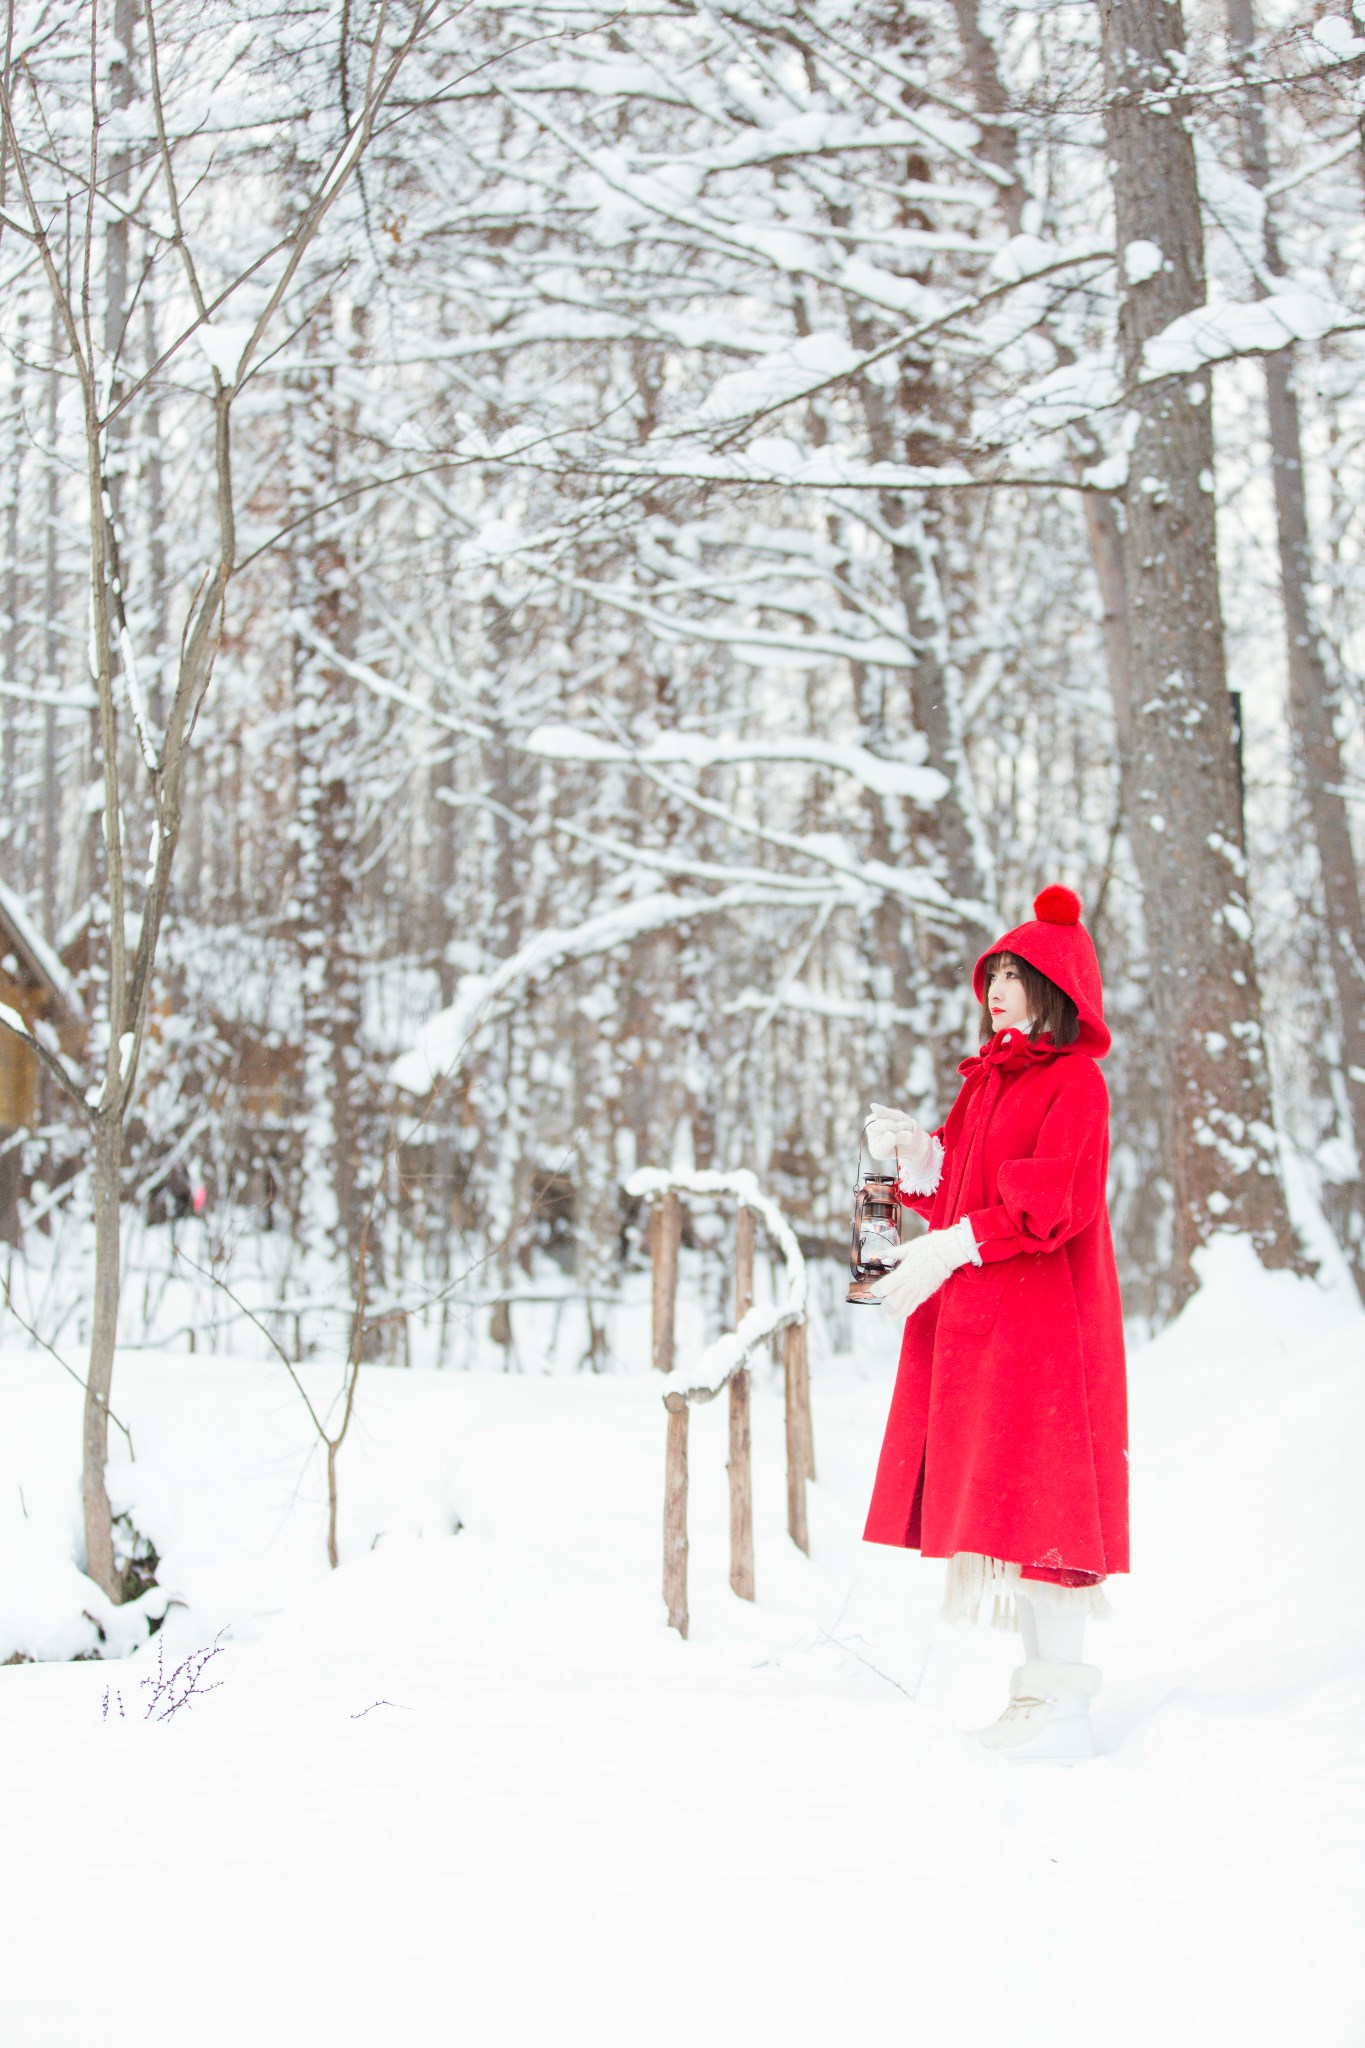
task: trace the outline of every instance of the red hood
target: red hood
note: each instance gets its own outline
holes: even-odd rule
[[[1047,976],[1076,1002],[1080,1025],[1077,1046],[1098,1059],[1104,1057],[1113,1042],[1103,1019],[1103,991],[1098,961],[1090,935],[1080,922],[1080,899],[1066,887],[1054,885],[1044,889],[1034,901],[1035,918],[1002,935],[977,960],[972,984],[978,1001],[984,1001],[984,965],[993,954],[1010,951]]]

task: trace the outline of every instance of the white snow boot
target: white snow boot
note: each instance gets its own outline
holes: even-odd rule
[[[976,1734],[981,1745],[1016,1761],[1042,1760],[1069,1764],[1095,1757],[1096,1747],[1090,1717],[1090,1703],[1100,1689],[1101,1675],[1097,1668],[1081,1663],[1062,1663],[1033,1659],[1013,1673],[1010,1704],[996,1722]]]

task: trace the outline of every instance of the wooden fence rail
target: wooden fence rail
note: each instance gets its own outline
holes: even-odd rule
[[[809,1554],[805,1485],[815,1477],[807,1341],[807,1277],[802,1253],[786,1220],[749,1171],[676,1173],[646,1169],[627,1180],[627,1192],[652,1203],[649,1233],[652,1274],[652,1359],[672,1382],[662,1397],[667,1414],[663,1587],[669,1622],[685,1638],[688,1633],[687,1572],[688,1423],[690,1406],[710,1401],[727,1388],[729,1404],[730,1585],[739,1598],[755,1598],[751,1460],[750,1357],[763,1345],[777,1338],[781,1346],[785,1405],[788,1527],[793,1542]],[[735,1327],[709,1346],[691,1368],[677,1368],[675,1341],[676,1303],[683,1198],[730,1196],[738,1203],[735,1268]],[[786,1280],[786,1300],[755,1309],[753,1287],[756,1228],[760,1219],[783,1261]]]

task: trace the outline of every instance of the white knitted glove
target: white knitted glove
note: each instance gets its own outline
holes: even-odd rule
[[[979,1251],[966,1216],[949,1228],[929,1232],[899,1248],[896,1264],[890,1274],[872,1290],[876,1299],[901,1323],[945,1284],[956,1270],[967,1263],[980,1264]]]
[[[865,1140],[870,1155],[875,1159],[884,1161],[895,1155],[911,1169],[919,1169],[928,1158],[932,1142],[929,1134],[908,1114],[886,1106],[872,1103],[871,1118],[865,1129]]]

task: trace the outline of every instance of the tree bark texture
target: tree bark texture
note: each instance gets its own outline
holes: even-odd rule
[[[1130,668],[1128,602],[1123,532],[1118,504],[1111,493],[1088,492],[1083,496],[1089,550],[1101,599],[1103,642],[1119,752],[1120,774],[1131,753],[1132,725],[1132,688]]]
[[[346,1255],[353,1291],[359,1284],[357,1264],[369,1193],[359,1177],[367,1093],[362,1028],[363,907],[356,873],[362,851],[355,791],[359,752],[353,686],[342,665],[331,661],[318,645],[353,658],[361,625],[355,580],[342,537],[322,518],[307,524],[294,563],[297,607],[310,622],[314,638],[297,642],[294,657],[297,767],[296,894],[300,912],[295,923],[304,994],[304,1036],[311,1111],[322,1110],[326,1141],[325,1171],[335,1200],[337,1248]],[[324,504],[337,466],[342,411],[333,371],[310,360],[302,376],[303,428],[294,458],[298,480],[295,495],[301,516]],[[309,335],[310,352],[322,351],[327,322],[320,318]]]
[[[997,188],[997,197],[1005,223],[1012,236],[1020,231],[1025,193],[1018,171],[1017,129],[1009,116],[1008,100],[1000,75],[995,46],[979,19],[980,0],[953,0],[958,36],[975,104],[981,117],[984,131],[978,154],[1006,174],[1010,182]]]
[[[44,603],[43,690],[55,697],[60,679],[60,646],[58,632],[61,596],[57,548],[60,474],[55,452],[57,448],[59,382],[56,368],[60,330],[55,306],[51,312],[50,351],[52,362],[44,380],[48,450],[45,459],[44,534]],[[43,743],[43,783],[45,795],[42,835],[42,914],[44,934],[51,939],[57,931],[58,826],[60,801],[55,707],[50,701],[44,712]]]
[[[1000,70],[996,45],[979,21],[979,0],[953,0],[961,48],[974,100],[985,128],[980,154],[1006,174],[1010,182],[997,188],[997,201],[1003,221],[1012,235],[1021,231],[1025,190],[1018,168],[1017,134]],[[1091,491],[1084,496],[1088,545],[1101,595],[1106,663],[1122,752],[1131,720],[1131,691],[1128,670],[1127,597],[1122,558],[1122,535],[1117,502],[1112,494]]]
[[[1265,357],[1267,410],[1286,638],[1290,720],[1321,877],[1345,1091],[1357,1159],[1365,1152],[1365,932],[1359,876],[1344,795],[1345,772],[1337,724],[1339,709],[1311,599],[1313,567],[1293,348]],[[1252,0],[1227,0],[1226,18],[1233,58],[1244,79],[1239,122],[1243,163],[1249,182],[1263,192],[1271,177],[1263,89],[1249,74],[1256,32]],[[1365,1297],[1365,1184],[1357,1177],[1345,1224],[1346,1248],[1359,1289]],[[1269,201],[1264,216],[1265,270],[1274,278],[1287,274]],[[1258,280],[1258,297],[1267,288]]]
[[[1134,725],[1125,781],[1133,802],[1128,825],[1144,896],[1153,1001],[1166,1068],[1175,1205],[1175,1262],[1178,1287],[1193,1287],[1189,1256],[1221,1227],[1247,1230],[1267,1263],[1288,1263],[1294,1249],[1277,1168],[1245,875],[1245,855],[1217,576],[1211,383],[1208,374],[1141,382],[1144,343],[1205,299],[1203,240],[1194,155],[1183,94],[1184,30],[1180,7],[1143,0],[1100,0],[1108,134],[1119,256],[1135,241],[1152,242],[1163,254],[1155,274],[1121,288],[1119,338],[1129,405],[1138,423],[1130,461],[1124,541]]]
[[[890,542],[891,570],[910,653],[907,678],[913,724],[926,742],[926,761],[943,775],[948,786],[933,809],[931,830],[945,885],[961,913],[956,926],[921,926],[936,1010],[930,1044],[937,1095],[946,1107],[956,1089],[955,1064],[969,1005],[971,967],[994,922],[990,871],[962,736],[957,681],[948,654],[947,606],[933,529],[942,511],[928,495],[915,498],[890,490],[879,495],[878,510]],[[859,384],[871,458],[878,462],[941,460],[943,440],[923,431],[923,420],[942,420],[948,408],[932,362],[914,358],[906,365],[894,396],[869,378]],[[870,350],[878,339],[870,322],[853,318],[849,332],[856,349]],[[915,225],[930,228],[929,217],[917,215]],[[874,834],[873,854],[885,857]]]
[[[21,640],[20,537],[23,502],[23,464],[18,454],[9,464],[6,480],[4,598],[4,664],[7,683],[14,686],[19,678]],[[16,802],[18,708],[16,700],[7,693],[0,702],[0,844],[7,844],[15,828]],[[17,416],[22,416],[24,404],[24,321],[16,321],[17,335],[8,400]]]

